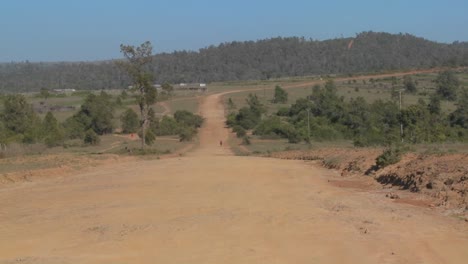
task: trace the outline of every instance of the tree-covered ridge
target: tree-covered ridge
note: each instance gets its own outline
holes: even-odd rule
[[[233,42],[212,46],[195,51],[180,51],[155,55],[152,64],[153,73],[158,83],[203,82],[263,79],[324,74],[343,74],[444,66],[468,66],[468,42],[455,42],[451,44],[443,44],[406,34],[398,34],[363,32],[352,38],[344,38],[320,41],[294,37],[284,38],[280,37],[256,41]],[[48,63],[8,63],[0,64],[0,91],[38,91],[42,88],[53,89],[106,89],[127,87],[131,83],[127,76],[117,67],[114,61],[102,61],[104,62]]]

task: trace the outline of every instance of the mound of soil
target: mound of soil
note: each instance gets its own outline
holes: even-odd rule
[[[269,156],[276,158],[307,160],[318,160],[324,167],[339,170],[343,177],[354,175],[366,176],[370,176],[383,185],[388,185],[397,187],[401,189],[430,196],[436,200],[436,205],[444,207],[448,209],[456,209],[464,211],[468,211],[468,154],[423,154],[409,153],[405,154],[399,162],[381,169],[376,169],[375,162],[376,158],[382,153],[382,149],[372,148],[347,149],[341,148],[329,148],[304,151],[290,151],[273,153]]]
[[[408,190],[425,194],[437,199],[439,206],[444,206],[448,208],[459,208],[464,210],[468,210],[468,154],[427,155],[410,153],[404,156],[399,163],[389,166],[377,172],[374,177],[379,182],[383,184],[390,184]]]

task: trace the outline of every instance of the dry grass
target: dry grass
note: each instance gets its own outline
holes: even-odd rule
[[[193,113],[197,113],[199,108],[199,97],[198,96],[183,98],[185,97],[176,97],[165,102],[168,104],[170,110],[170,114],[174,114],[177,110],[185,110]]]

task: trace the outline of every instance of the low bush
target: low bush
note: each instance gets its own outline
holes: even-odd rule
[[[383,153],[376,158],[376,165],[379,169],[396,163],[400,161],[403,153],[403,150],[399,147],[389,147],[383,151]]]
[[[195,135],[196,135],[197,131],[195,128],[191,127],[184,127],[180,130],[179,135],[179,139],[181,142],[186,141],[191,141]]]

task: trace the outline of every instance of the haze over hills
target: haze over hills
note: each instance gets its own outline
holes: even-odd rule
[[[408,34],[396,34],[369,32],[363,32],[352,38],[344,38],[319,41],[295,37],[266,39],[264,40],[226,43],[201,49],[197,51],[180,51],[155,55],[152,66],[157,83],[202,82],[264,79],[323,74],[345,74],[446,66],[468,66],[468,42],[457,42],[446,44],[434,42]],[[53,89],[61,88],[86,89],[109,89],[126,87],[131,83],[126,75],[115,65],[114,60],[94,62],[67,62],[45,63],[16,62],[0,64],[0,92],[16,92],[37,91],[42,88]]]

